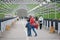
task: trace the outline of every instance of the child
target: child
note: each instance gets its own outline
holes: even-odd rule
[[[27,27],[27,32],[28,36],[31,36],[31,26],[29,20],[27,20],[26,29]]]

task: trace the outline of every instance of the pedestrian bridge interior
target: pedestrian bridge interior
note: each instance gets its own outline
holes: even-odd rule
[[[0,40],[60,40],[60,0],[0,0]],[[38,29],[35,31],[37,32],[37,36],[35,38],[33,30],[32,32],[32,36],[30,37],[27,36],[27,30],[25,26],[27,22],[25,18],[25,17],[29,17],[27,16],[31,15],[38,18],[41,16],[43,17],[43,25],[41,31],[38,26]],[[50,27],[54,27],[54,31],[56,32],[51,32]]]

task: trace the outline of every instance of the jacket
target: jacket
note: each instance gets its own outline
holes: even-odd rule
[[[27,28],[31,28],[31,26],[29,22],[28,22],[25,27]]]

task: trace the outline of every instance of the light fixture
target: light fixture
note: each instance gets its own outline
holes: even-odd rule
[[[48,4],[45,2],[41,3],[44,4]]]
[[[50,2],[50,0],[45,0],[48,2]]]
[[[42,4],[38,4],[41,6],[42,6]]]

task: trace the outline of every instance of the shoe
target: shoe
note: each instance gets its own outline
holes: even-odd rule
[[[35,38],[37,35],[38,34],[35,34]]]
[[[32,37],[32,35],[28,35],[28,37]]]

